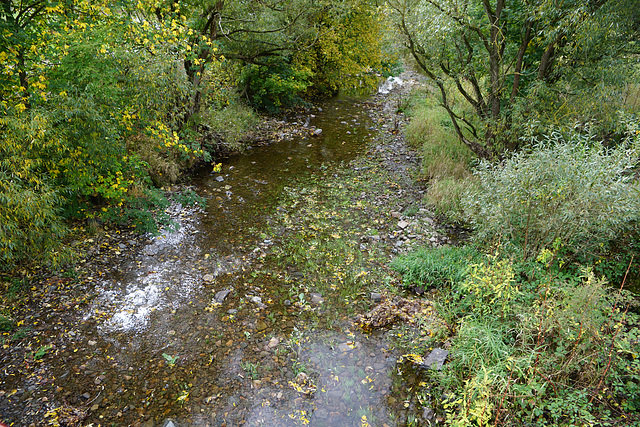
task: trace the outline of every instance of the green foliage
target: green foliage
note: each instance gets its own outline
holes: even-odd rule
[[[526,141],[519,138],[523,125],[533,120],[540,120],[542,132],[548,132],[551,127],[583,125],[596,120],[601,137],[616,134],[616,110],[628,106],[620,93],[627,90],[627,84],[638,82],[634,69],[639,46],[637,42],[639,28],[636,2],[632,0],[606,0],[598,2],[561,2],[542,0],[533,2],[518,0],[508,2],[492,0],[473,0],[462,2],[442,0],[387,0],[402,38],[416,62],[439,92],[441,104],[451,119],[457,137],[481,158],[499,157],[506,151],[517,151]],[[461,107],[454,101],[457,93],[467,106]]]
[[[194,206],[198,205],[202,208],[206,207],[206,199],[198,195],[192,188],[183,189],[183,190],[172,195],[172,199],[177,203],[179,203],[185,206]]]
[[[249,107],[238,100],[232,98],[226,107],[219,108],[204,110],[201,116],[202,124],[206,124],[216,137],[220,139],[228,149],[235,150],[240,150],[242,141],[246,137],[247,133],[254,129],[258,121],[256,113]]]
[[[470,175],[469,165],[475,157],[471,151],[456,136],[449,116],[437,105],[429,97],[429,101],[422,99],[415,99],[411,102],[419,104],[410,110],[411,121],[406,127],[405,132],[408,142],[422,150],[422,173],[426,179],[437,181],[449,178],[464,179]]]
[[[0,332],[10,332],[14,330],[16,326],[14,321],[10,318],[0,314]]]
[[[255,108],[266,111],[270,113],[277,113],[280,109],[294,106],[302,101],[300,96],[307,88],[309,84],[308,80],[312,74],[309,70],[298,69],[291,65],[284,62],[276,62],[268,66],[251,64],[246,66],[242,72],[241,82],[247,89],[247,93]]]
[[[637,232],[636,227],[640,210],[640,187],[632,172],[638,161],[637,140],[608,151],[587,136],[575,133],[568,142],[556,133],[534,147],[531,153],[518,153],[500,164],[482,163],[476,172],[477,184],[463,199],[466,214],[476,229],[476,240],[487,243],[499,242],[522,253],[525,259],[535,257],[544,249],[561,248],[565,259],[576,258],[582,262],[593,262],[604,255],[628,234]]]
[[[473,184],[472,178],[463,179],[449,178],[444,178],[431,181],[427,192],[425,196],[425,201],[432,206],[436,214],[449,221],[456,223],[462,223],[466,220],[463,214],[462,198],[464,195]]]
[[[176,363],[179,357],[178,355],[174,356],[172,356],[166,353],[162,353],[163,358],[167,361],[168,366],[171,367],[175,366]]]
[[[43,358],[53,347],[53,345],[43,345],[45,346],[40,346],[33,354],[33,359],[35,360],[39,360]]]
[[[449,396],[441,405],[449,424],[461,426],[529,423],[537,425],[561,425],[602,424],[615,419],[639,420],[640,376],[638,366],[640,319],[637,313],[638,302],[633,295],[622,290],[614,290],[587,269],[581,276],[566,277],[553,268],[548,270],[542,256],[536,278],[531,278],[536,286],[519,286],[516,272],[524,268],[508,259],[495,257],[472,268],[464,281],[452,282],[450,287],[442,289],[436,301],[438,313],[444,316],[451,334],[450,360],[443,371],[430,373],[433,383],[432,392]]]
[[[492,262],[489,266],[483,263],[477,265],[473,265],[466,280],[460,284],[459,289],[469,296],[466,298],[471,301],[472,309],[473,313],[489,314],[502,320],[512,314],[513,304],[518,297],[520,293],[514,279],[514,272],[510,261],[506,259]]]
[[[381,46],[384,31],[382,25],[387,16],[381,8],[376,8],[366,1],[356,0],[349,3],[329,3],[325,9],[319,13],[318,24],[320,29],[317,40],[308,48],[296,53],[293,61],[299,68],[313,72],[307,98],[314,98],[330,96],[340,92],[347,94],[368,94],[377,87],[378,79],[374,71],[386,75],[390,75],[399,68],[398,54],[388,47],[394,44],[388,40],[384,60],[380,53],[385,46]]]
[[[47,176],[42,174],[44,161],[38,155],[41,150],[56,149],[48,140],[49,132],[41,126],[43,120],[41,116],[34,116],[30,122],[13,120],[0,120],[0,199],[0,269],[10,269],[26,260],[43,260],[58,264],[68,261],[62,253],[58,252],[60,240],[67,234],[67,229],[60,217],[61,198],[59,192],[55,190]]]
[[[433,287],[440,288],[447,285],[458,283],[464,280],[470,269],[470,265],[478,261],[482,256],[476,249],[470,246],[460,247],[443,246],[435,249],[424,248],[396,258],[391,262],[391,267],[403,276],[403,284],[407,287],[419,287],[426,288]]]

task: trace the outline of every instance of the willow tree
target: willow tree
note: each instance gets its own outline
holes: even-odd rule
[[[394,12],[398,29],[406,45],[419,66],[439,91],[442,106],[448,113],[458,138],[480,157],[489,158],[499,155],[505,150],[517,150],[520,146],[516,126],[534,115],[539,108],[553,109],[575,101],[571,96],[578,91],[585,93],[610,84],[629,70],[640,49],[636,41],[640,32],[640,17],[635,0],[592,0],[583,2],[546,0],[387,0]],[[461,99],[469,108],[460,108],[455,99]],[[587,110],[580,119],[587,122],[590,118]]]

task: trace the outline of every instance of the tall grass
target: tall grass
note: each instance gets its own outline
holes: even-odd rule
[[[422,150],[422,167],[421,174],[423,179],[429,180],[429,189],[425,197],[426,202],[434,208],[436,214],[447,218],[453,221],[461,220],[461,210],[460,199],[473,177],[470,171],[470,165],[475,158],[474,154],[458,139],[454,132],[450,119],[445,111],[439,106],[431,95],[421,96],[416,94],[411,100],[412,107],[408,109],[411,120],[405,130],[405,135],[409,144]]]
[[[463,179],[470,176],[469,165],[474,158],[473,153],[463,144],[459,141],[453,131],[450,119],[442,108],[424,99],[420,105],[410,110],[411,120],[405,131],[406,138],[411,145],[421,148],[423,156],[422,171],[424,178],[431,180],[440,180],[448,178]]]

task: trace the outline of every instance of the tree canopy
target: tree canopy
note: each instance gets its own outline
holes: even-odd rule
[[[637,42],[640,31],[640,13],[634,0],[595,0],[586,2],[538,0],[389,0],[388,4],[394,11],[399,32],[415,60],[439,91],[442,106],[447,110],[459,139],[480,157],[491,158],[507,150],[516,150],[519,145],[518,131],[515,125],[531,119],[557,123],[564,122],[585,123],[593,119],[607,120],[601,115],[612,112],[606,104],[622,98],[621,83],[636,70],[640,47]]]

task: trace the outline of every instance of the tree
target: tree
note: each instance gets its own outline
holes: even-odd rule
[[[418,65],[438,89],[442,105],[449,114],[456,134],[477,155],[484,158],[499,156],[504,150],[518,150],[520,142],[515,127],[534,113],[536,108],[551,108],[555,106],[541,104],[542,94],[552,94],[554,101],[567,102],[576,91],[586,91],[612,83],[637,56],[640,51],[636,41],[640,32],[640,17],[635,0],[591,0],[586,2],[541,0],[388,0],[389,6],[393,9],[400,34]],[[472,110],[471,116],[456,106],[455,97],[461,97]]]
[[[134,11],[135,21],[150,24],[149,28],[164,27],[169,34],[181,35],[185,43],[180,60],[183,65],[191,87],[184,114],[183,125],[187,125],[200,111],[202,103],[203,86],[212,63],[226,59],[249,64],[267,66],[271,63],[270,58],[284,58],[314,41],[317,35],[313,22],[313,15],[318,11],[312,2],[305,0],[253,0],[163,1],[145,0],[137,3],[139,7]]]

